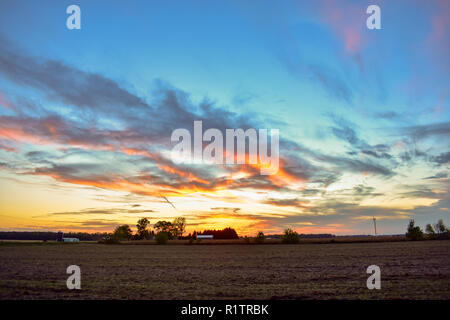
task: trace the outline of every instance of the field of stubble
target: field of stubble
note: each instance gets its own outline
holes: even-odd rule
[[[139,245],[60,244],[56,245],[0,245],[0,299],[272,299],[450,299],[450,241],[424,241],[418,242],[277,245],[175,245],[171,246]],[[81,267],[81,290],[68,290],[66,286],[66,267],[73,264]],[[381,267],[381,290],[368,290],[366,286],[366,268],[373,264]]]

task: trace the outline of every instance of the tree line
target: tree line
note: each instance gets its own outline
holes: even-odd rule
[[[239,237],[236,231],[232,228],[226,228],[222,230],[207,230],[190,233],[186,236],[184,236],[186,225],[186,219],[183,217],[178,217],[171,221],[162,220],[157,222],[153,225],[153,229],[150,228],[150,222],[148,218],[142,218],[137,221],[136,228],[134,235],[129,225],[123,225],[117,226],[112,234],[107,238],[110,242],[126,240],[147,240],[154,239],[159,243],[163,243],[173,239],[195,239],[199,235],[213,235],[214,239],[238,239]]]
[[[128,224],[117,226],[112,234],[112,237],[117,240],[147,240],[152,239],[159,233],[163,233],[167,234],[168,239],[181,238],[185,231],[186,223],[186,219],[183,217],[178,217],[172,221],[165,221],[165,220],[156,222],[153,226],[153,230],[149,229],[150,224],[150,220],[147,218],[142,218],[137,221],[136,228],[136,232],[134,235],[129,225]]]
[[[427,224],[425,230],[427,237],[433,239],[445,239],[450,238],[450,230],[444,223],[441,218],[437,223],[433,224]],[[414,219],[411,219],[409,222],[407,227],[406,238],[412,240],[420,240],[424,238],[424,232],[420,227],[415,225]]]
[[[194,231],[193,234],[193,238],[196,238],[197,235],[213,235],[214,239],[238,239],[239,237],[236,231],[232,228],[229,227],[222,230],[211,229],[209,230],[205,230],[201,232]]]
[[[43,241],[56,240],[58,232],[27,231],[0,231],[0,239],[5,240],[39,240]],[[73,238],[77,238],[81,241],[97,241],[109,235],[108,233],[97,233],[75,232],[69,232],[64,234],[65,237]]]

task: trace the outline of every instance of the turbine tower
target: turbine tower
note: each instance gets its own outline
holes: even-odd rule
[[[376,219],[377,218],[373,217],[373,221],[374,225],[375,237],[377,235],[376,224]]]

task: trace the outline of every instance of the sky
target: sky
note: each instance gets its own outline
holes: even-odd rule
[[[42,1],[1,0],[0,5],[0,230],[107,232],[120,224],[134,226],[139,218],[148,217],[151,224],[181,216],[187,219],[187,231],[233,227],[242,235],[254,235],[258,230],[270,235],[291,228],[300,233],[373,234],[373,216],[377,221],[378,234],[403,234],[410,218],[423,228],[441,218],[450,225],[449,177],[450,159],[450,1],[379,1],[322,0],[312,1],[214,1],[201,0],[140,1],[136,0]],[[204,129],[266,128],[280,130],[280,166],[277,175],[261,175],[258,168],[250,165],[182,164],[171,161],[171,133],[178,128],[192,129],[195,120],[202,120]],[[74,3],[81,8],[81,29],[68,30],[66,8]],[[373,3],[381,8],[381,29],[368,30],[366,9]]]

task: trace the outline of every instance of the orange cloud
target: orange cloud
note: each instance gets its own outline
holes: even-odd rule
[[[364,6],[352,4],[347,2],[332,0],[325,0],[321,9],[321,14],[325,22],[330,25],[335,33],[342,39],[346,51],[353,54],[358,54],[363,45],[362,31],[366,26],[364,19],[365,19],[365,10]]]

